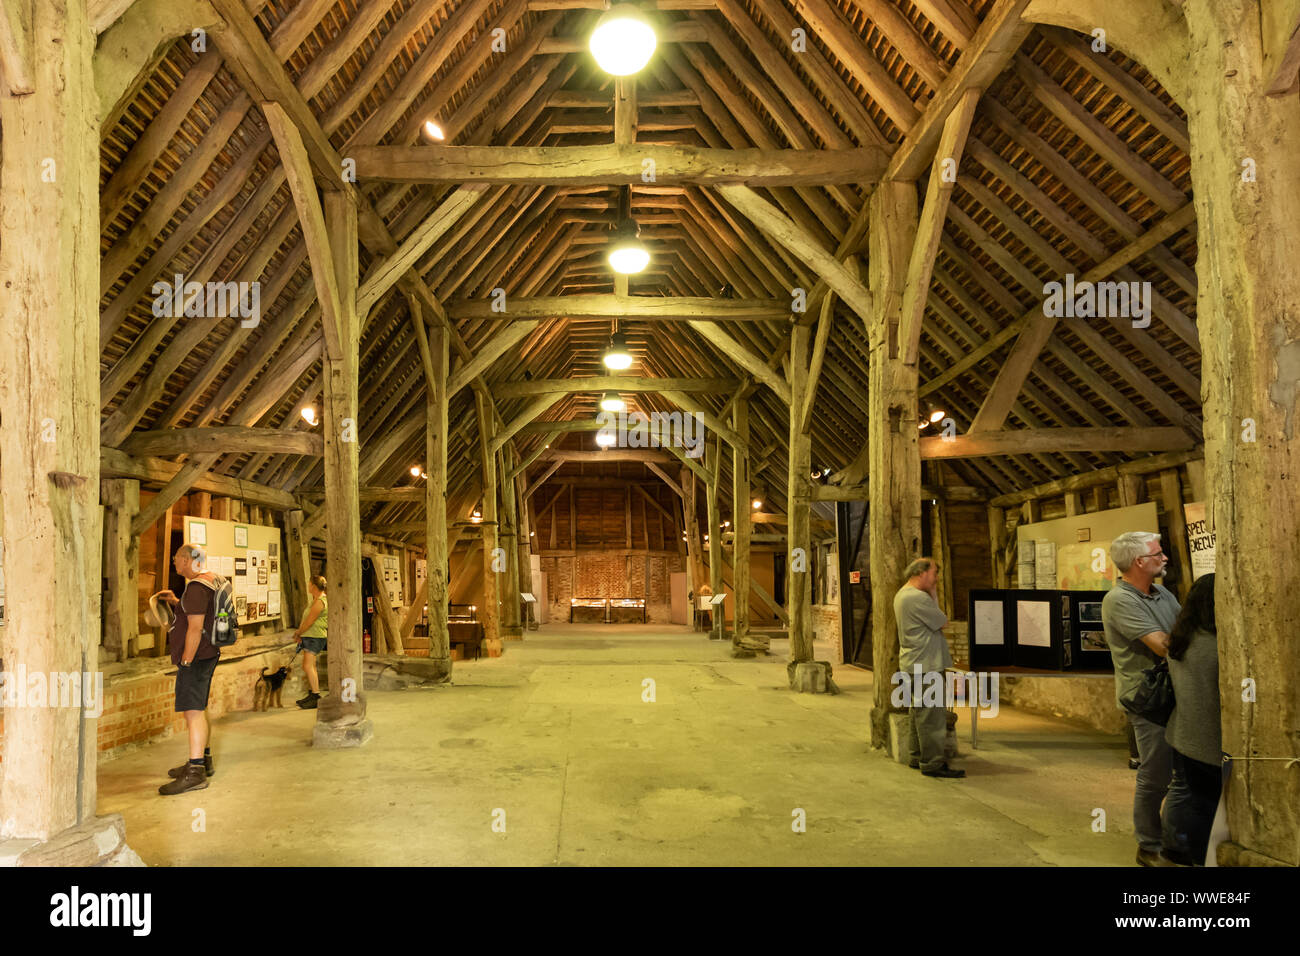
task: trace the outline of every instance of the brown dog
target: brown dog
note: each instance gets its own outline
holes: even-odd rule
[[[266,711],[272,703],[279,708],[283,707],[281,696],[283,685],[289,674],[289,667],[282,667],[272,673],[268,673],[267,668],[263,668],[255,688],[254,699],[254,710]]]

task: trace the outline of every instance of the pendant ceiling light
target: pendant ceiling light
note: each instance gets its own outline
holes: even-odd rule
[[[617,436],[611,431],[602,429],[596,433],[595,441],[598,446],[602,448],[608,448],[614,445],[617,440]]]
[[[641,273],[648,265],[650,258],[649,252],[639,238],[639,230],[634,221],[628,220],[620,224],[615,233],[607,254],[608,263],[615,272],[626,275]]]
[[[614,232],[607,254],[609,265],[617,273],[628,275],[643,272],[650,260],[649,252],[639,238],[639,228],[631,214],[631,185],[623,185],[619,194],[618,225]]]
[[[616,332],[611,336],[610,342],[603,356],[603,363],[608,369],[616,371],[624,371],[631,366],[633,358],[627,347],[626,338],[622,333]]]
[[[589,41],[590,50],[599,67],[613,76],[631,76],[644,68],[655,51],[657,40],[654,29],[641,11],[631,4],[617,4],[605,12],[599,19]]]
[[[605,392],[600,402],[600,407],[602,411],[611,412],[622,412],[626,410],[626,403],[617,392]]]

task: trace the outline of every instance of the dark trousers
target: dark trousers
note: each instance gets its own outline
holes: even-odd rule
[[[1222,767],[1195,760],[1171,748],[1171,782],[1164,808],[1163,827],[1164,854],[1177,862],[1193,865],[1203,865],[1206,859],[1209,837],[1220,797],[1222,785]]]

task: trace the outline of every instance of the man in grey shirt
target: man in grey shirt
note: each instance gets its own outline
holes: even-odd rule
[[[1159,534],[1132,531],[1115,538],[1109,551],[1120,578],[1102,601],[1102,621],[1114,666],[1117,703],[1141,684],[1143,671],[1167,656],[1169,637],[1181,606],[1173,594],[1155,581],[1163,576],[1168,560],[1161,548]],[[1134,796],[1134,830],[1138,842],[1137,863],[1146,866],[1170,865],[1159,855],[1162,845],[1161,807],[1169,787],[1171,772],[1171,753],[1165,738],[1165,728],[1140,716],[1129,714],[1137,741],[1140,762]]]
[[[935,591],[939,566],[933,558],[921,557],[912,562],[905,571],[907,581],[895,596],[893,608],[898,630],[901,677],[910,690],[909,721],[910,767],[921,770],[927,776],[946,778],[962,778],[966,771],[949,768],[944,758],[944,746],[947,729],[947,706],[942,694],[938,706],[923,706],[922,685],[937,680],[943,686],[943,671],[953,663],[941,629],[947,622],[946,616],[938,606]],[[921,682],[916,679],[918,672],[923,676]]]

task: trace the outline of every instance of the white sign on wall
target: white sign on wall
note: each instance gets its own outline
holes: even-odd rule
[[[1193,580],[1216,570],[1216,534],[1213,528],[1213,520],[1203,501],[1184,505],[1186,528]]]

